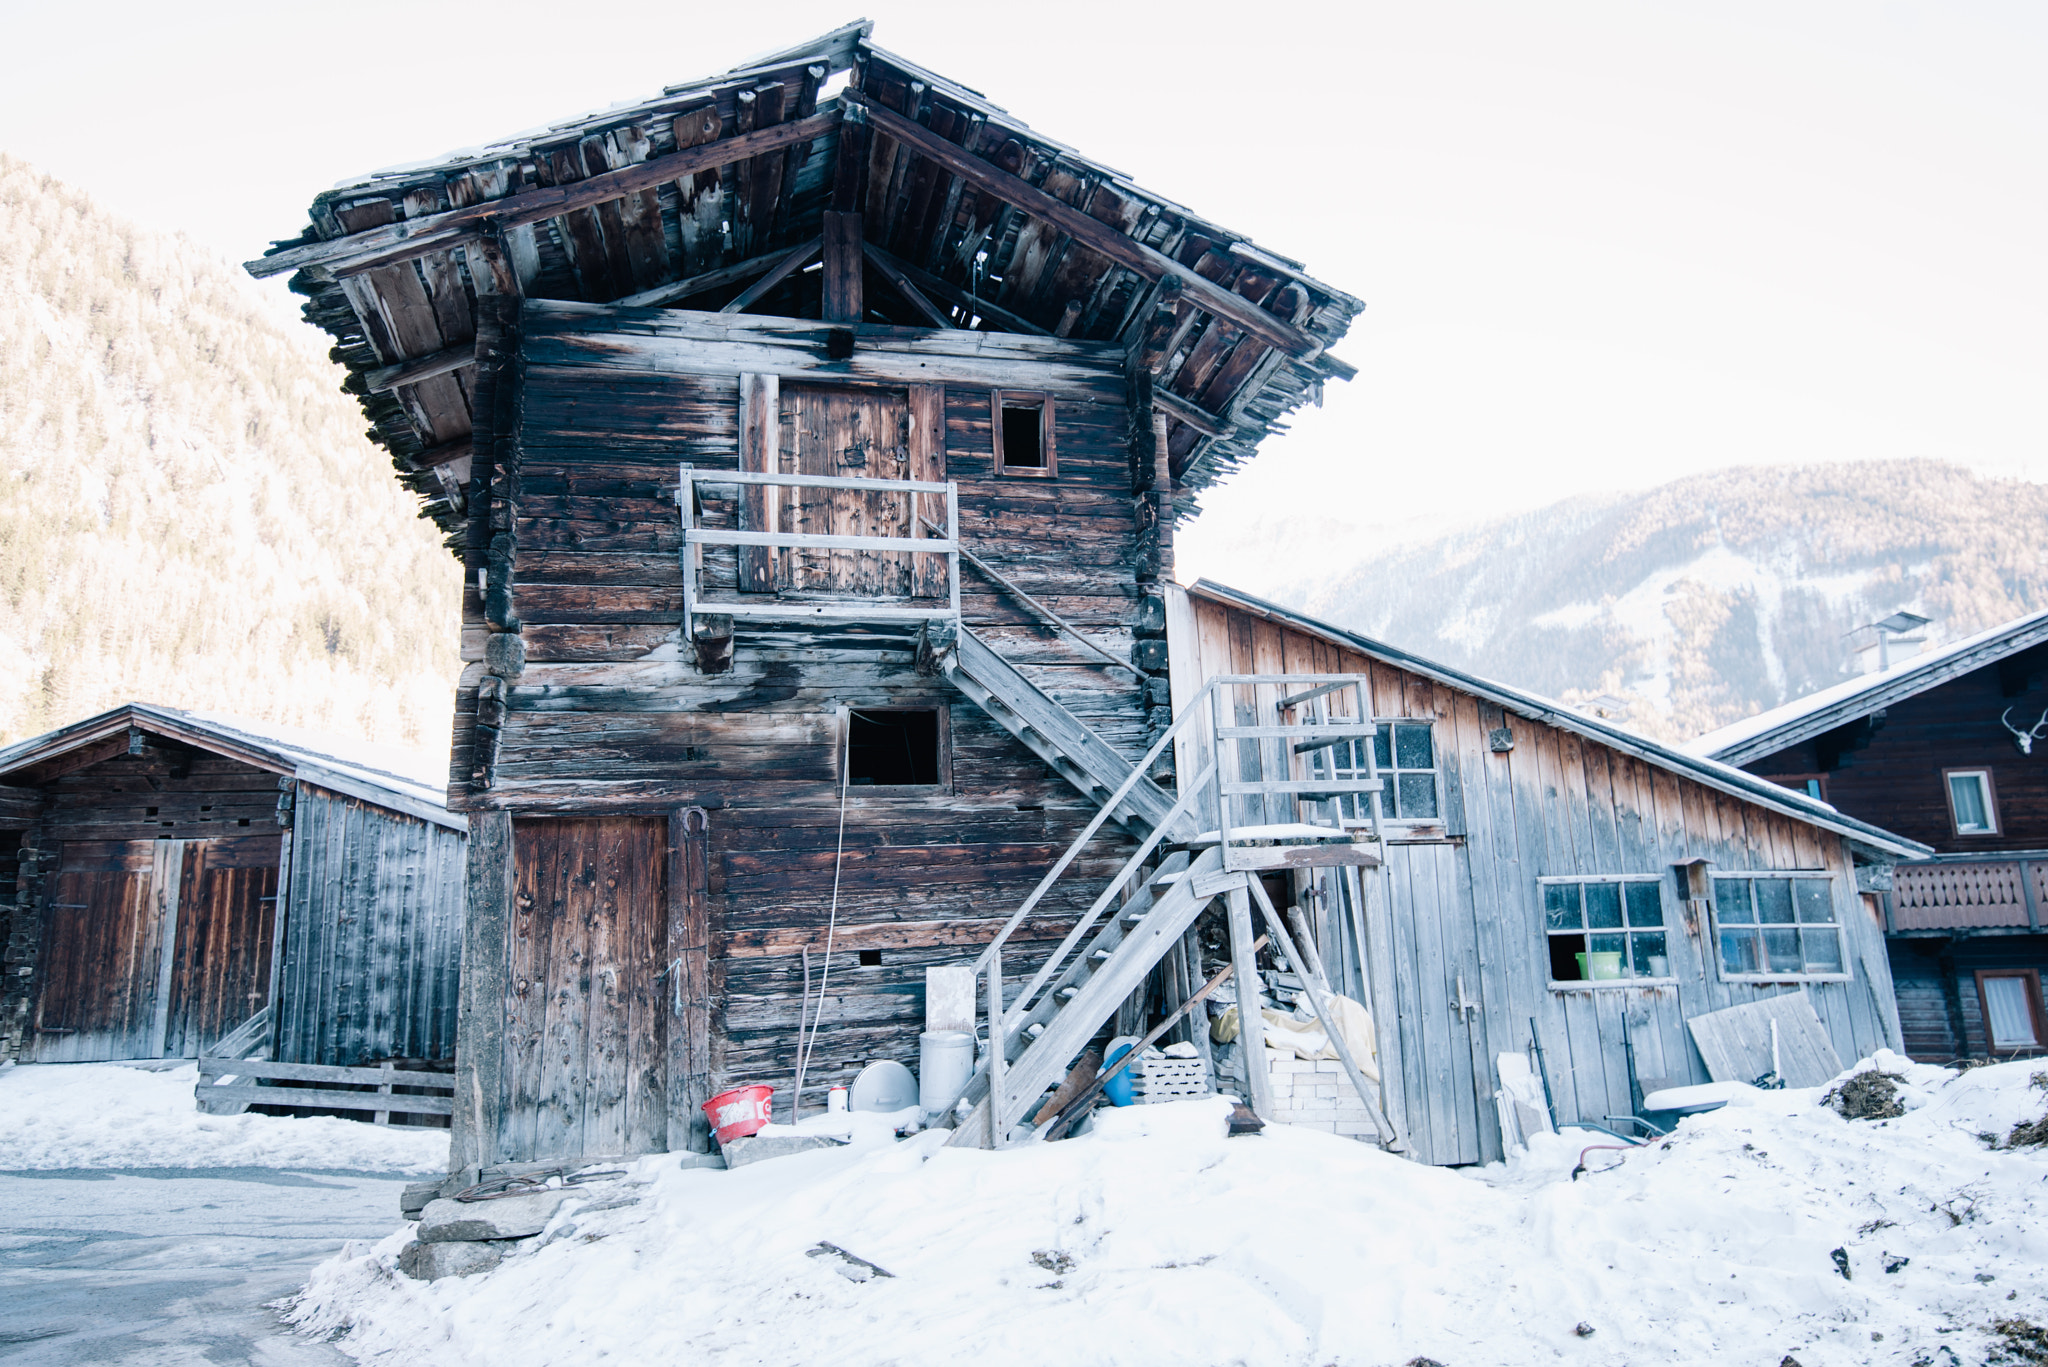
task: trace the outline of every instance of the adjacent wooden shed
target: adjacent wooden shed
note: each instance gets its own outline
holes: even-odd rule
[[[1213,676],[1365,675],[1382,750],[1371,767],[1384,783],[1384,861],[1378,868],[1308,870],[1274,893],[1313,909],[1325,958],[1357,974],[1350,986],[1379,1021],[1388,1110],[1424,1161],[1457,1165],[1501,1158],[1498,1057],[1539,1044],[1551,1097],[1563,1123],[1635,1114],[1646,1087],[1710,1080],[1687,1023],[1697,1015],[1803,990],[1844,1062],[1901,1042],[1876,898],[1868,894],[1894,862],[1926,854],[1924,847],[1743,771],[1681,753],[1603,721],[1207,581],[1166,593],[1176,710]],[[1299,775],[1366,772],[1368,758],[1336,747],[1301,765]],[[1191,772],[1209,743],[1199,731],[1185,742],[1178,768]],[[1585,954],[1611,953],[1614,977],[1592,977]]]
[[[133,703],[0,751],[0,909],[7,917],[4,995],[0,995],[0,1056],[38,1063],[193,1057],[259,1015],[277,1061],[348,1066],[392,1059],[452,1059],[463,909],[464,822],[450,815],[417,756],[257,724]]]
[[[1688,745],[1686,749],[1822,798],[1843,811],[1884,825],[1933,848],[1932,858],[1900,864],[1880,893],[1907,1051],[1934,1061],[2048,1054],[2048,1008],[2044,1008],[2043,980],[2048,977],[2048,612],[2030,614],[1725,727]]]

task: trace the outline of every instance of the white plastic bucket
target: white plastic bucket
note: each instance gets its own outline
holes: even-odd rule
[[[975,1068],[975,1037],[970,1033],[958,1031],[925,1031],[920,1034],[919,1107],[926,1115],[937,1115],[950,1109],[965,1090]]]

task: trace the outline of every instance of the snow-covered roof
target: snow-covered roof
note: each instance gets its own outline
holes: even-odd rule
[[[1187,591],[1236,609],[1260,614],[1359,653],[1489,701],[1518,716],[1564,730],[1709,787],[1829,831],[1875,851],[1903,858],[1924,859],[1933,853],[1931,847],[1844,814],[1830,804],[1747,773],[1727,763],[1672,748],[1620,725],[1575,711],[1564,704],[1459,670],[1290,610],[1203,578]]]
[[[1882,671],[1843,682],[1701,736],[1682,747],[1687,754],[1732,764],[1745,764],[1874,713],[1934,687],[2048,641],[2048,609],[2000,625],[1947,646],[1914,657]]]
[[[446,762],[420,752],[214,713],[193,711],[134,702],[0,749],[0,784],[44,762],[135,728],[381,804],[444,825],[466,830],[466,823],[445,809]]]

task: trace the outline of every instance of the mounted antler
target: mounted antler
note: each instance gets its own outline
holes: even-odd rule
[[[2022,730],[2011,723],[2009,717],[2011,709],[2009,707],[2001,717],[2002,724],[2015,736],[2018,748],[2023,755],[2030,755],[2033,742],[2048,734],[2048,711],[2044,711],[2040,718],[2030,730]]]

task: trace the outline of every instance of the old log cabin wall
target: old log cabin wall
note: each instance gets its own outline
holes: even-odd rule
[[[13,878],[0,887],[9,919],[0,1040],[5,1056],[41,1063],[193,1056],[272,1004],[274,1057],[287,1062],[351,1064],[385,1057],[450,1058],[460,937],[464,832],[428,789],[305,752],[244,728],[166,708],[131,705],[0,751],[0,779],[8,793],[0,824],[11,836]]]
[[[451,790],[456,807],[510,812],[515,873],[504,945],[477,952],[506,955],[502,1128],[483,1160],[673,1145],[710,1090],[768,1081],[787,1115],[807,969],[825,989],[806,1089],[840,1083],[877,1058],[915,1064],[925,968],[969,959],[1093,814],[1095,807],[947,681],[918,671],[918,625],[737,618],[711,673],[681,630],[677,462],[710,471],[738,469],[742,376],[774,376],[781,396],[779,469],[801,469],[796,394],[840,394],[884,406],[911,424],[900,449],[868,452],[872,475],[956,481],[962,542],[1106,649],[1130,659],[1142,606],[1123,349],[1112,344],[863,326],[850,360],[829,360],[825,325],[798,321],[527,302],[518,321],[519,426],[498,474],[518,487],[511,597],[525,663],[505,689],[488,788],[478,787],[477,662],[460,693]],[[1044,629],[1012,595],[969,571],[960,588],[963,620],[1129,759],[1144,752],[1153,718],[1144,681]],[[850,717],[937,712],[937,769],[926,783],[848,789],[842,838],[840,800]],[[997,388],[1049,395],[1058,477],[998,478],[990,413]],[[668,935],[662,904],[695,923],[680,932],[684,980],[702,986],[701,1015],[680,1022],[705,1038],[672,1045],[702,1060],[684,1096],[661,1094]],[[1076,878],[1022,935],[1010,972],[1025,975],[1092,891]],[[664,886],[668,848],[685,834],[681,807],[701,848],[700,887]],[[1129,850],[1113,826],[1083,863],[1107,873]],[[739,562],[731,550],[707,564],[707,583],[730,594]],[[740,511],[714,487],[702,521],[732,527]],[[471,588],[474,627],[488,627],[486,602]],[[489,646],[473,627],[472,657]]]
[[[1934,847],[1936,858],[1898,865],[1890,884],[1875,893],[1887,920],[1889,953],[1907,1052],[1934,1061],[2048,1052],[2048,1011],[2043,1010],[2042,983],[2048,971],[2048,725],[2048,614],[2036,613],[1724,729],[1689,746],[1794,789],[1815,788],[1837,808]],[[1958,780],[1981,795],[1981,821],[1958,813],[1949,787]],[[2003,994],[2008,1039],[1997,1039],[1987,1027],[1987,994]]]
[[[1538,717],[1558,715],[1531,698],[1504,708],[1504,689],[1460,687],[1451,671],[1207,583],[1168,595],[1174,690],[1182,698],[1214,674],[1349,673],[1369,675],[1376,719],[1427,725],[1439,813],[1435,820],[1390,820],[1386,870],[1364,873],[1369,1003],[1378,1021],[1390,1106],[1427,1162],[1468,1163],[1501,1158],[1495,1058],[1539,1039],[1561,1121],[1633,1114],[1629,1051],[1638,1080],[1709,1081],[1684,1022],[1694,1015],[1804,987],[1843,1060],[1900,1042],[1881,930],[1861,901],[1848,838],[1673,770],[1697,763],[1636,740],[1633,753]],[[1846,972],[1818,980],[1734,981],[1722,969],[1708,916],[1679,866],[1703,859],[1714,873],[1814,871],[1830,880],[1833,914],[1844,931]],[[1545,914],[1545,886],[1635,876],[1655,878],[1667,973],[1653,985],[1557,981]]]
[[[786,1116],[808,978],[816,1027],[806,1086],[844,1080],[869,1060],[914,1058],[926,965],[967,961],[1093,813],[1095,789],[1169,719],[1159,581],[1171,574],[1171,523],[1327,380],[1355,373],[1326,352],[1363,305],[1301,269],[1037,133],[978,94],[875,46],[860,22],[735,71],[443,162],[363,177],[315,199],[306,231],[248,266],[259,277],[291,272],[309,320],[331,333],[374,432],[464,562],[466,672],[458,699],[449,800],[472,820],[454,1156],[457,1164],[704,1145],[700,1102],[729,1083],[772,1082]],[[696,614],[686,613],[682,517],[713,533],[946,536],[947,496],[717,482],[733,472],[955,483],[962,556],[883,550],[707,546]],[[967,630],[1063,742],[955,686]],[[879,752],[866,729],[914,744],[909,780],[851,784],[841,841],[841,781]],[[1086,894],[1051,899],[1004,964],[1019,974]],[[874,616],[806,615],[831,596],[889,599]],[[1128,843],[1113,824],[1088,856],[1106,869]],[[790,607],[787,618],[748,614],[748,596]],[[684,464],[695,493],[675,504]]]

